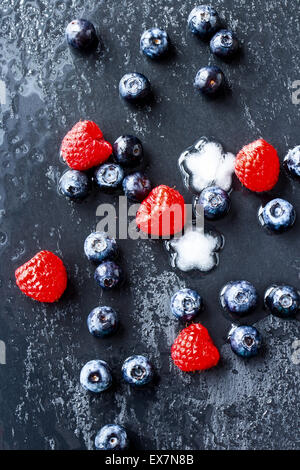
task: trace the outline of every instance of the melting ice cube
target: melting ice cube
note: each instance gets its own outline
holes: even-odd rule
[[[235,160],[235,156],[231,153],[225,153],[221,144],[214,141],[210,141],[207,137],[203,137],[197,141],[195,145],[183,152],[179,158],[179,167],[183,177],[184,183],[189,190],[198,193],[209,186],[215,185],[220,187],[227,192],[230,188],[232,183],[232,176],[234,172]]]
[[[184,233],[181,237],[172,239],[166,242],[166,247],[170,254],[172,266],[186,272],[195,269],[203,272],[207,272],[213,269],[218,263],[218,252],[222,249],[224,242],[224,238],[219,233],[212,231],[204,232],[202,228],[196,228],[192,226],[186,228]]]

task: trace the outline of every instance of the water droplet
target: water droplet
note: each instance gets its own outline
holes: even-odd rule
[[[7,234],[4,232],[0,232],[0,243],[1,245],[5,245],[7,241]]]

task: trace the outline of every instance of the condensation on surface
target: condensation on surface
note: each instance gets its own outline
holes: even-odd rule
[[[215,62],[207,47],[187,32],[185,25],[192,4],[178,0],[155,0],[151,3],[131,0],[65,0],[2,0],[0,7],[0,78],[6,84],[6,102],[0,106],[0,216],[1,290],[0,339],[6,343],[7,365],[0,365],[0,449],[91,449],[96,432],[104,424],[115,422],[126,425],[135,448],[145,449],[300,449],[298,404],[299,368],[295,346],[300,338],[299,322],[263,317],[257,325],[265,340],[266,347],[262,356],[246,363],[233,355],[224,340],[230,324],[223,319],[218,306],[218,293],[223,284],[233,278],[247,278],[257,286],[262,299],[264,288],[277,281],[298,283],[300,278],[299,245],[299,226],[282,238],[268,238],[255,225],[259,198],[239,190],[232,193],[233,210],[221,224],[226,240],[221,266],[204,280],[172,271],[159,241],[123,242],[121,262],[129,279],[123,290],[103,294],[93,282],[94,267],[83,256],[83,242],[96,225],[96,209],[99,203],[113,201],[109,196],[95,192],[85,201],[76,205],[57,196],[57,180],[64,169],[59,157],[60,141],[78,119],[95,119],[110,142],[124,133],[134,133],[144,142],[147,170],[154,184],[168,184],[184,192],[177,164],[178,155],[201,135],[212,135],[234,152],[250,141],[263,136],[284,156],[288,148],[298,144],[299,108],[291,103],[291,85],[300,75],[299,46],[295,39],[299,33],[299,18],[290,2],[216,0],[214,4],[229,26],[236,29],[244,45],[244,54],[233,64],[221,63],[232,91],[221,102],[204,100],[194,92],[192,85],[197,70],[205,64]],[[181,287],[195,288],[203,295],[206,307],[200,319],[207,326],[221,352],[222,361],[216,369],[200,374],[183,374],[172,365],[169,348],[181,328],[169,312],[169,298]],[[68,270],[69,282],[67,292],[59,303],[45,307],[22,296],[15,285],[14,270],[41,249],[50,249],[62,257]],[[102,38],[103,50],[88,58],[73,55],[65,44],[63,32],[67,23],[75,17],[86,17],[96,24]],[[131,71],[144,72],[153,85],[154,101],[142,108],[132,108],[118,98],[118,84],[123,73]],[[96,358],[106,360],[112,367],[114,382],[113,389],[96,398],[80,389],[79,372],[86,361]],[[155,384],[136,392],[121,381],[122,360],[135,352],[149,355],[157,372]],[[138,41],[143,30],[155,25],[167,29],[174,47],[173,56],[164,63],[148,61],[138,53]],[[86,328],[86,318],[91,308],[104,303],[118,308],[122,327],[116,336],[104,341],[93,339]],[[277,191],[299,207],[299,186],[282,178]],[[248,261],[248,253],[259,264]]]

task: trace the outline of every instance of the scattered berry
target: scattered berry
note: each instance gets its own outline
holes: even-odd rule
[[[231,203],[230,202],[230,198],[227,192],[217,186],[210,186],[212,187],[205,188],[200,195],[194,198],[194,209],[197,214],[197,205],[202,206],[204,211],[204,216],[208,219],[214,220],[221,218],[226,215],[229,211]]]
[[[198,71],[196,75],[194,84],[195,88],[203,93],[211,95],[216,93],[224,86],[225,80],[224,74],[220,68],[216,66],[207,66],[202,68]]]
[[[161,29],[157,28],[151,28],[144,32],[141,37],[140,44],[140,49],[142,53],[151,58],[157,58],[162,56],[166,54],[169,48],[169,38],[167,32]]]
[[[61,297],[67,286],[67,273],[64,265],[61,259],[50,251],[45,251],[45,250],[38,253],[27,262],[15,271],[16,283],[22,292],[33,299],[42,302],[47,302],[51,303],[56,301]]]
[[[221,26],[221,22],[219,16],[217,12],[214,8],[209,5],[201,5],[194,8],[189,15],[188,20],[188,26],[192,33],[196,34],[203,39],[206,39],[212,36]]]
[[[83,388],[88,391],[95,393],[100,393],[108,389],[112,384],[112,377],[110,369],[107,363],[101,360],[93,360],[86,363],[81,370],[80,375],[80,382]]]
[[[120,96],[125,99],[132,101],[137,101],[142,100],[149,96],[151,90],[151,86],[149,81],[143,74],[137,73],[129,73],[124,75],[120,81],[119,88]]]
[[[272,231],[280,233],[286,231],[291,228],[294,224],[296,219],[296,213],[293,205],[284,199],[276,198],[267,203],[265,206],[260,208],[258,214],[259,220],[262,226],[266,227]]]
[[[59,181],[59,190],[63,195],[68,197],[72,199],[81,199],[87,196],[90,189],[90,182],[88,176],[83,172],[76,170],[67,170],[61,177]]]
[[[149,178],[140,172],[136,172],[129,175],[124,178],[123,183],[123,190],[126,197],[131,200],[135,202],[142,202],[149,194],[152,188]]]
[[[277,152],[272,145],[268,144],[265,140],[260,139],[243,147],[236,157],[235,170],[236,175],[242,184],[251,191],[259,192],[268,191],[272,189],[278,181],[280,166],[279,160]]]
[[[95,272],[94,277],[97,283],[104,289],[111,289],[116,287],[122,282],[123,278],[123,271],[115,262],[111,261],[105,261],[100,264],[97,268]]]
[[[179,232],[183,229],[185,222],[185,206],[183,198],[179,192],[165,185],[160,185],[152,190],[146,199],[142,203],[137,213],[136,218],[137,227],[144,232],[151,235],[167,237]]]
[[[289,151],[284,160],[284,165],[288,172],[294,177],[298,179],[300,178],[300,146],[296,146],[296,147]]]
[[[139,165],[143,157],[143,147],[141,141],[137,137],[130,135],[123,135],[118,138],[115,142],[113,146],[113,152],[115,160],[121,165],[127,167],[131,167]]]
[[[94,122],[90,121],[79,121],[66,135],[62,141],[61,150],[62,159],[66,162],[69,167],[75,170],[87,170],[102,163],[108,159],[112,152],[112,147],[110,143],[104,140],[102,132]]]
[[[119,451],[126,450],[129,445],[127,434],[125,428],[119,425],[113,424],[108,424],[101,428],[97,434],[95,438],[95,447],[97,450],[112,451]]]
[[[84,250],[85,254],[89,260],[94,262],[99,263],[105,260],[113,260],[117,258],[118,254],[118,248],[117,243],[115,239],[104,232],[92,232],[86,239],[84,243]]]
[[[203,301],[201,296],[194,290],[189,289],[185,288],[186,289],[182,289],[175,293],[171,299],[171,311],[176,318],[184,322],[192,321],[201,311],[203,307]]]
[[[124,177],[124,172],[121,166],[117,164],[113,163],[105,163],[97,168],[95,171],[95,179],[100,189],[105,190],[115,189],[120,186]]]
[[[115,310],[110,307],[104,306],[100,306],[102,307],[97,307],[92,310],[88,316],[87,323],[89,331],[91,334],[99,338],[103,338],[112,334],[117,330],[118,326],[118,316]]]
[[[251,326],[239,326],[232,329],[229,334],[229,340],[231,347],[232,351],[239,356],[245,358],[249,358],[257,355],[259,350],[261,346],[261,335],[255,327]]]
[[[126,359],[122,367],[122,374],[125,381],[131,385],[138,387],[143,386],[147,384],[152,380],[154,372],[153,373],[153,368],[148,358],[144,356],[139,355],[135,355]]]
[[[273,285],[266,291],[264,299],[266,308],[268,308],[272,314],[283,318],[295,316],[300,310],[300,293],[294,287],[286,285]]]
[[[218,364],[220,356],[218,350],[214,345],[210,336],[206,328],[200,324],[192,324],[180,332],[173,345],[172,344],[171,354],[174,364],[183,371],[188,372],[199,370],[205,370],[215,366]]]
[[[249,313],[256,308],[258,301],[258,296],[257,292],[255,288],[252,284],[247,281],[241,280],[243,281],[238,281],[230,282],[224,286],[220,294],[220,301],[223,308],[227,311],[234,314],[241,316],[245,315]]]
[[[217,56],[223,58],[230,58],[237,53],[240,47],[239,42],[235,33],[229,30],[223,29],[216,33],[211,40],[210,45],[211,52]]]
[[[99,42],[97,36],[94,26],[90,21],[83,19],[77,19],[72,21],[67,25],[66,32],[66,38],[68,45],[80,51],[86,52],[96,48]]]

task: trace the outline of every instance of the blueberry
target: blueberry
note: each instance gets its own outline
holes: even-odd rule
[[[194,290],[189,289],[185,288],[180,290],[175,293],[171,299],[171,311],[176,318],[184,322],[192,321],[201,311],[203,307],[203,301],[201,296]]]
[[[139,172],[134,172],[136,173],[131,174],[124,178],[123,183],[123,188],[125,196],[129,199],[135,202],[141,202],[147,197],[150,192],[152,188],[151,183],[148,177],[143,174]]]
[[[198,71],[196,75],[194,84],[195,88],[205,94],[211,95],[216,93],[223,87],[225,82],[225,78],[223,73],[219,67],[213,66],[207,66],[202,68]]]
[[[210,47],[212,53],[222,58],[229,58],[236,54],[239,49],[239,42],[235,33],[229,30],[223,29],[216,33],[212,39],[211,38]]]
[[[103,190],[107,190],[114,189],[118,188],[121,184],[124,177],[124,172],[121,166],[117,164],[111,163],[106,163],[96,168],[95,173],[95,179],[98,186]]]
[[[123,135],[118,138],[115,142],[113,146],[113,152],[115,160],[121,165],[126,167],[130,167],[139,165],[143,157],[143,147],[141,141],[137,137],[130,135]]]
[[[87,196],[90,189],[90,182],[88,176],[83,172],[75,170],[67,170],[61,177],[58,184],[59,190],[63,195],[68,197],[72,199],[81,199]]]
[[[261,335],[255,327],[251,326],[239,326],[232,329],[229,334],[229,340],[231,347],[232,351],[239,356],[245,358],[249,358],[257,355],[259,350],[261,346]]]
[[[80,51],[89,51],[96,48],[99,42],[97,36],[95,29],[93,25],[90,21],[83,19],[76,19],[69,23],[66,29],[66,38],[68,45]]]
[[[230,208],[230,198],[227,192],[217,186],[211,186],[206,188],[202,191],[201,195],[194,198],[194,210],[196,210],[196,206],[199,205],[203,207],[205,218],[213,220],[218,219],[226,215]]]
[[[89,260],[94,262],[99,263],[107,259],[112,260],[116,259],[118,255],[118,247],[115,239],[104,232],[92,232],[86,239],[84,243],[84,250],[85,254]]]
[[[270,311],[274,315],[281,317],[291,317],[297,314],[300,310],[300,293],[294,287],[287,285],[273,285],[266,291],[264,299],[265,305]]]
[[[142,53],[151,58],[156,58],[166,54],[169,48],[169,38],[167,32],[161,29],[157,28],[151,28],[144,32],[141,37],[140,44],[140,49]]]
[[[118,324],[118,316],[115,310],[110,307],[106,306],[101,306],[93,309],[88,316],[87,321],[88,328],[90,333],[98,338],[102,338],[108,336],[112,334],[117,330]]]
[[[143,74],[137,73],[129,73],[124,75],[120,81],[119,88],[120,96],[125,99],[132,101],[137,101],[142,100],[149,96],[151,90],[151,86],[149,81]]]
[[[300,146],[296,146],[296,147],[289,151],[284,160],[284,165],[288,172],[294,177],[298,179],[300,179]]]
[[[255,288],[252,284],[247,281],[241,280],[243,281],[238,281],[230,282],[224,286],[220,294],[220,301],[223,308],[227,311],[234,314],[241,316],[245,315],[252,311],[257,305],[258,300],[258,296],[257,292]]]
[[[114,451],[121,451],[127,449],[129,445],[129,442],[125,428],[122,426],[114,424],[108,424],[101,428],[97,434],[95,438],[95,446],[97,450]]]
[[[267,203],[265,206],[260,208],[258,214],[259,220],[262,226],[266,227],[272,231],[280,233],[286,231],[291,228],[294,224],[296,219],[296,213],[294,207],[288,201],[278,198],[276,198]]]
[[[128,383],[133,386],[139,387],[148,384],[152,380],[153,376],[153,370],[152,366],[150,362],[146,357],[139,355],[135,355],[126,359],[122,367],[122,373],[124,380]]]
[[[122,270],[115,262],[111,261],[105,261],[100,264],[97,268],[95,272],[94,277],[97,283],[104,289],[109,289],[117,287],[121,283],[123,279],[123,274]]]
[[[93,360],[86,363],[81,370],[80,377],[80,382],[83,388],[94,393],[98,393],[102,392],[106,390],[111,386],[112,382],[112,377],[110,369],[107,363],[101,360]]]
[[[189,15],[188,20],[188,26],[192,33],[196,34],[203,39],[206,39],[212,36],[221,26],[221,22],[218,14],[216,10],[212,7],[208,5],[201,5],[194,8]]]

